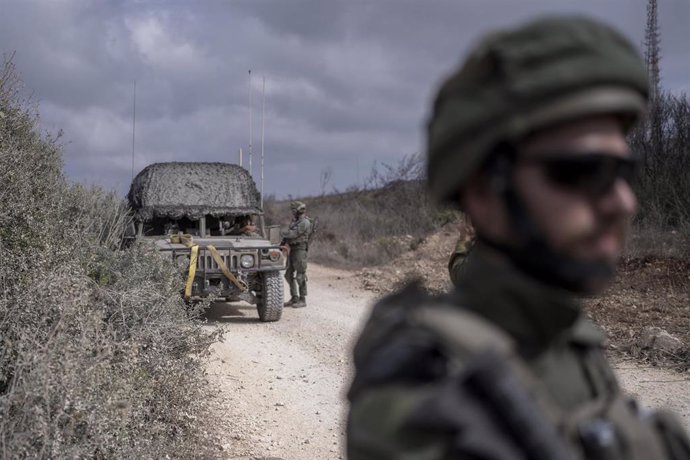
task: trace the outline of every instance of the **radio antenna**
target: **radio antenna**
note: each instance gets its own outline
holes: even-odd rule
[[[252,159],[253,155],[252,150],[252,143],[253,139],[252,132],[252,89],[251,68],[249,71],[249,170],[250,176],[253,176],[252,165]]]
[[[265,118],[265,76],[262,76],[262,112],[261,143],[261,193],[260,191],[261,208],[263,211],[264,187],[264,152]]]
[[[133,83],[133,107],[132,130],[132,150],[131,167],[131,171],[132,181],[134,178],[134,173],[135,151],[135,137],[136,115],[136,78]]]

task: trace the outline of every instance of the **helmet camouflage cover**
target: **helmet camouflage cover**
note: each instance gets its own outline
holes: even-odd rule
[[[483,39],[458,70],[447,79],[437,94],[428,125],[428,179],[432,194],[437,200],[446,201],[455,198],[470,178],[478,172],[492,151],[502,142],[514,143],[530,133],[548,126],[589,115],[604,114],[619,114],[627,130],[644,111],[648,97],[648,79],[645,66],[635,47],[621,34],[607,25],[589,18],[565,16],[541,19],[514,30],[491,34]]]
[[[290,209],[294,212],[305,212],[306,210],[306,204],[300,201],[292,201],[290,204]]]

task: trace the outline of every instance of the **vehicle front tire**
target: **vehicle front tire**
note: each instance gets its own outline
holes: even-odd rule
[[[277,321],[281,318],[283,309],[283,282],[280,271],[262,272],[261,279],[261,295],[257,307],[259,317],[262,322],[273,322]]]

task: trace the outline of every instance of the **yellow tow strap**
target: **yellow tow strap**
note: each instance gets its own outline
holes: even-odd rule
[[[195,276],[198,258],[199,246],[194,244],[193,241],[192,235],[186,234],[180,235],[171,235],[170,240],[171,244],[182,244],[191,249],[188,271],[188,276],[185,285],[184,296],[185,300],[189,300],[191,298],[193,283]]]
[[[188,276],[185,287],[184,298],[187,300],[189,300],[191,296],[193,283],[195,276],[196,269],[198,257],[199,247],[198,245],[192,245],[191,248]]]
[[[225,276],[237,287],[243,292],[248,290],[247,284],[242,281],[237,279],[229,270],[226,265],[223,261],[222,258],[214,246],[208,244],[207,249],[210,251],[213,258]]]
[[[185,285],[184,298],[188,301],[191,297],[193,283],[196,271],[199,250],[199,246],[193,243],[193,239],[192,235],[186,234],[181,235],[171,235],[170,242],[174,244],[182,244],[191,249],[187,281]],[[242,281],[237,279],[229,270],[215,247],[209,244],[207,248],[211,253],[214,260],[228,280],[243,292],[248,291],[248,286]]]

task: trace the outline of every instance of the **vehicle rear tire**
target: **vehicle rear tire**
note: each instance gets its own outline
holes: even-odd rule
[[[262,272],[261,279],[261,295],[257,307],[259,317],[262,322],[273,322],[277,321],[281,318],[283,309],[283,282],[280,271]]]

